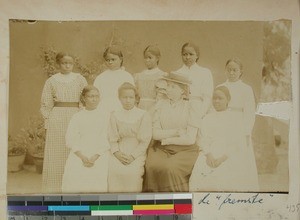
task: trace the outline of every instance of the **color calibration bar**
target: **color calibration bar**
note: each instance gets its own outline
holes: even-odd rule
[[[77,216],[128,216],[153,216],[184,215],[192,215],[192,194],[149,194],[131,195],[122,194],[120,195],[108,194],[102,195],[90,195],[46,196],[12,196],[8,197],[8,216],[28,216],[32,215],[37,216],[37,215],[44,216],[64,216],[68,215]]]

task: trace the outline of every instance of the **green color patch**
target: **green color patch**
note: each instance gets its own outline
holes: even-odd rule
[[[91,211],[96,210],[104,210],[102,211],[109,210],[133,210],[133,206],[131,205],[103,205],[101,206],[90,206],[90,209]]]

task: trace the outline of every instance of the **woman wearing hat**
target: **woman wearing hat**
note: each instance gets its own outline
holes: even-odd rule
[[[153,119],[153,138],[156,142],[153,147],[149,148],[148,155],[145,166],[146,170],[144,185],[144,191],[157,192],[169,191],[176,192],[185,192],[189,191],[189,178],[198,155],[198,148],[195,144],[198,129],[191,117],[191,108],[188,100],[190,82],[186,77],[171,73],[162,79],[167,83],[166,92],[168,99],[162,99],[156,104]]]
[[[223,86],[220,86],[215,89],[213,96],[213,104],[215,111],[205,116],[202,123],[201,132],[201,140],[200,144],[202,151],[195,164],[190,180],[189,187],[190,191],[258,191],[257,174],[256,169],[251,169],[251,164],[249,163],[247,149],[246,140],[244,137],[242,126],[242,121],[236,119],[235,115],[232,111],[228,110],[228,105],[231,99],[230,93],[227,87]]]

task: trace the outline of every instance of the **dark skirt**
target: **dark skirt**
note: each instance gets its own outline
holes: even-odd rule
[[[199,152],[199,147],[196,145],[168,145],[162,146],[160,142],[156,142],[155,145],[149,148],[145,166],[146,171],[145,172],[144,187],[143,191],[148,192],[189,192],[189,179],[194,165],[197,159]]]

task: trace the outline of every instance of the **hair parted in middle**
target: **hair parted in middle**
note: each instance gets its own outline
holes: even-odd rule
[[[81,92],[80,99],[81,103],[85,106],[85,103],[84,98],[87,93],[93,90],[94,90],[98,92],[100,95],[99,89],[96,87],[92,85],[89,85],[85,86]]]

